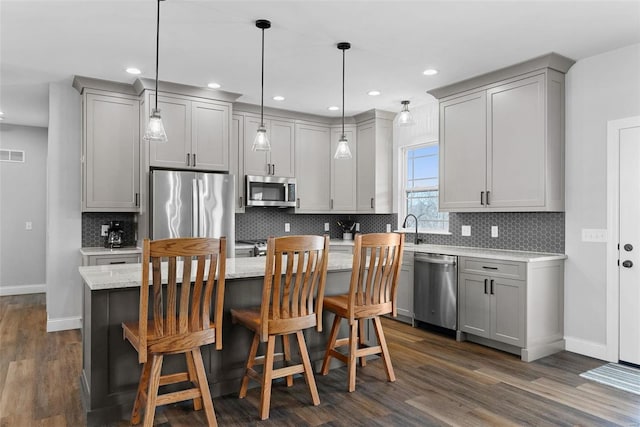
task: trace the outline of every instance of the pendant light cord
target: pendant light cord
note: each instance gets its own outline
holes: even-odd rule
[[[264,104],[264,32],[265,28],[262,28],[262,50],[261,71],[261,126],[264,126],[263,112]]]
[[[156,70],[155,89],[155,110],[159,109],[158,108],[158,81],[159,59],[159,34],[160,12],[160,0],[157,0],[157,27],[156,40],[156,67],[155,72]]]
[[[344,109],[345,103],[344,98],[345,100],[345,49],[342,50],[343,55],[342,68],[342,134],[343,138],[345,136],[344,125],[344,118],[345,114]]]

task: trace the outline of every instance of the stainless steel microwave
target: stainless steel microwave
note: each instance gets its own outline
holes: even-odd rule
[[[246,206],[256,206],[291,207],[295,207],[296,203],[296,182],[295,178],[268,176],[261,176],[247,175],[245,188],[246,194]]]

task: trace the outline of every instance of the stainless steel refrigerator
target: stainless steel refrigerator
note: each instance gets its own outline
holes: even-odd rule
[[[151,170],[151,194],[150,239],[189,237],[226,237],[227,243],[227,257],[234,257],[235,247],[235,214],[234,197],[235,191],[234,176],[228,174],[162,170]]]

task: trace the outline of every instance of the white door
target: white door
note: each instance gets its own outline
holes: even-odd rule
[[[619,274],[620,303],[619,322],[619,360],[640,365],[640,216],[640,119],[629,123],[628,127],[621,127],[618,134],[620,167],[619,178],[619,257],[620,261]]]

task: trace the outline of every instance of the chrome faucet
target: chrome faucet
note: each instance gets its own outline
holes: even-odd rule
[[[414,243],[417,244],[421,243],[421,239],[418,239],[418,218],[413,214],[407,214],[403,221],[402,228],[406,228],[408,217],[413,217],[415,221],[415,230]]]

